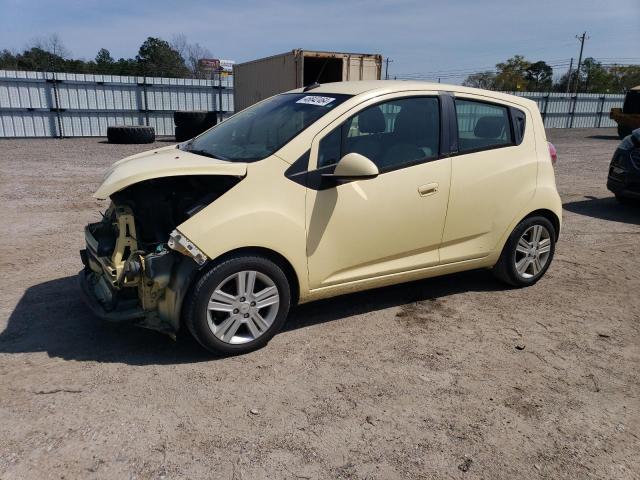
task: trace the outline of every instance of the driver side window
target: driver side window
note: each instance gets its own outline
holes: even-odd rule
[[[350,118],[322,139],[319,145],[318,156],[318,168],[326,167],[337,163],[340,158],[348,153],[355,152],[365,156],[374,162],[382,172],[392,170],[436,158],[439,153],[440,122],[439,117],[439,100],[435,97],[413,97],[393,100],[368,107]]]

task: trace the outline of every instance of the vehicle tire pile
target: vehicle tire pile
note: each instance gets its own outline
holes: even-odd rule
[[[148,126],[138,126],[121,125],[117,126],[108,126],[107,131],[107,138],[109,143],[120,144],[140,144],[153,143],[155,140],[155,128]]]
[[[181,142],[192,138],[212,127],[217,123],[217,112],[213,111],[174,111],[175,135],[176,141]]]

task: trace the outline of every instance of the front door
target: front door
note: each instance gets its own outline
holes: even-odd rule
[[[447,207],[450,178],[450,159],[439,156],[440,130],[439,99],[435,96],[417,96],[396,96],[385,101],[369,101],[355,114],[345,115],[318,135],[312,145],[310,161],[310,183],[307,195],[307,248],[310,288],[314,289],[429,267],[439,263],[439,253]],[[339,159],[349,152],[357,152],[369,158],[378,166],[380,173],[376,178],[329,186],[320,181],[319,172],[330,173]]]

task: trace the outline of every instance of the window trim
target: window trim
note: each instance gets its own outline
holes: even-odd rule
[[[317,141],[318,147],[316,154],[316,168],[313,170],[309,170],[309,173],[319,171],[327,174],[327,167],[335,167],[336,163],[319,167],[317,163],[319,152],[321,142],[330,135],[338,128],[342,128],[350,119],[358,115],[365,110],[377,106],[395,101],[417,98],[434,98],[438,103],[439,123],[439,139],[438,151],[434,156],[424,157],[383,169],[379,169],[379,175],[421,164],[443,159],[450,155],[443,153],[443,141],[450,137],[444,134],[448,127],[443,121],[443,118],[446,114],[443,104],[443,94],[439,92],[429,94],[414,94],[386,99],[373,103],[353,113],[337,125],[329,130],[330,131]],[[344,135],[341,135],[341,154],[344,141]]]
[[[518,108],[510,106],[509,107],[512,125],[512,128],[515,145],[519,145],[523,142],[527,126],[526,113],[522,110]],[[516,124],[517,116],[521,116],[523,119],[523,128],[521,132],[516,128]]]
[[[478,99],[471,97],[453,96],[453,102],[454,112],[455,128],[454,132],[457,140],[457,145],[458,149],[455,153],[451,152],[451,156],[457,156],[487,151],[518,146],[522,142],[518,143],[516,141],[513,118],[512,111],[512,106],[482,99]],[[509,122],[511,137],[511,142],[509,143],[497,145],[493,145],[461,151],[459,147],[459,135],[457,111],[455,103],[455,100],[459,100],[484,104],[503,108],[507,110],[507,117]],[[526,113],[525,115],[525,122],[526,120]]]

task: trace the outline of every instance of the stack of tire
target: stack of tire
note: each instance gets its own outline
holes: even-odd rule
[[[146,126],[116,125],[118,126],[107,126],[107,138],[109,143],[122,144],[138,144],[153,143],[155,140],[155,131],[154,127]]]
[[[180,142],[191,139],[196,136],[215,125],[217,121],[217,112],[213,111],[174,111],[175,135],[176,141]]]

